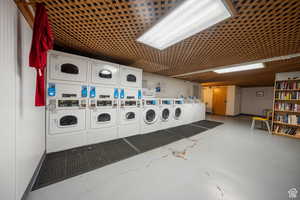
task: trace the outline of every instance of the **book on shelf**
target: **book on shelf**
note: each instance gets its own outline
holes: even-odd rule
[[[296,112],[300,112],[300,104],[291,103],[281,102],[275,102],[274,107],[275,110],[284,111]]]
[[[300,125],[300,116],[296,115],[288,114],[275,114],[274,116],[274,120],[278,122],[279,122],[295,125]]]
[[[278,90],[275,94],[275,99],[286,100],[293,100],[300,99],[300,92],[292,91],[294,92],[278,92]]]
[[[297,81],[293,82],[287,81],[285,82],[277,82],[276,85],[276,89],[287,90],[292,89],[290,90],[295,89],[300,89],[300,82],[295,82]]]
[[[274,132],[280,134],[284,134],[293,135],[293,136],[295,135],[299,135],[300,133],[300,128],[294,127],[288,127],[276,125],[274,127]]]

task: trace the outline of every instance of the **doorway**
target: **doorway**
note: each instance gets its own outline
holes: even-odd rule
[[[216,87],[218,88],[213,88],[213,104],[212,109],[213,107],[213,113],[219,115],[226,115],[226,111],[227,97],[227,87]]]

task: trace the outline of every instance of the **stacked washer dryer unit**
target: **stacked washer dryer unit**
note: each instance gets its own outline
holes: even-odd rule
[[[173,114],[173,126],[177,126],[185,124],[184,113],[184,100],[181,98],[177,99],[174,99]]]
[[[118,136],[123,138],[124,137],[140,134],[141,107],[142,91],[142,70],[140,69],[124,66],[120,65],[120,90],[119,88],[120,95],[119,111],[118,128]]]
[[[173,126],[173,119],[174,121],[173,114],[173,108],[174,100],[169,98],[163,98],[161,99],[160,100],[159,106],[160,108],[159,125],[161,129],[165,129],[169,128]]]
[[[87,144],[90,144],[102,142],[118,138],[118,133],[117,122],[119,113],[118,109],[119,87],[118,89],[119,81],[119,65],[102,61],[96,60],[91,60],[90,64],[91,74],[89,85],[89,108],[87,120],[88,122],[87,140]]]
[[[159,121],[160,116],[159,99],[150,97],[147,97],[142,100],[142,107],[143,105],[142,112],[141,129],[141,133],[144,134],[145,134],[156,131],[161,129],[159,125],[160,125],[160,119]]]
[[[46,100],[47,104],[46,129],[47,152],[53,152],[71,148],[84,145],[86,144],[86,118],[88,98],[87,74],[88,72],[88,60],[77,56],[51,51],[48,56],[47,87],[47,96]]]

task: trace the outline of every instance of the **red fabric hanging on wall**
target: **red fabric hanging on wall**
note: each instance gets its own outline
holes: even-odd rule
[[[45,106],[45,79],[44,75],[45,69],[47,62],[47,51],[53,48],[53,36],[52,32],[51,27],[48,21],[48,16],[45,8],[43,4],[37,3],[36,6],[35,21],[34,19],[33,34],[31,48],[29,58],[29,66],[36,68],[37,72],[36,77],[36,87],[35,102],[35,106]]]

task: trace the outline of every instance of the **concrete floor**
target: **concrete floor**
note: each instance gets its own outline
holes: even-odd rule
[[[29,194],[29,200],[132,200],[180,200],[184,199],[193,200],[278,200],[289,199],[288,190],[295,187],[299,192],[297,196],[300,200],[300,140],[277,136],[268,135],[267,131],[257,130],[250,132],[250,119],[246,117],[229,118],[216,116],[208,116],[208,119],[225,122],[225,124],[188,139],[184,139],[172,144],[163,147],[93,171],[35,191]]]

